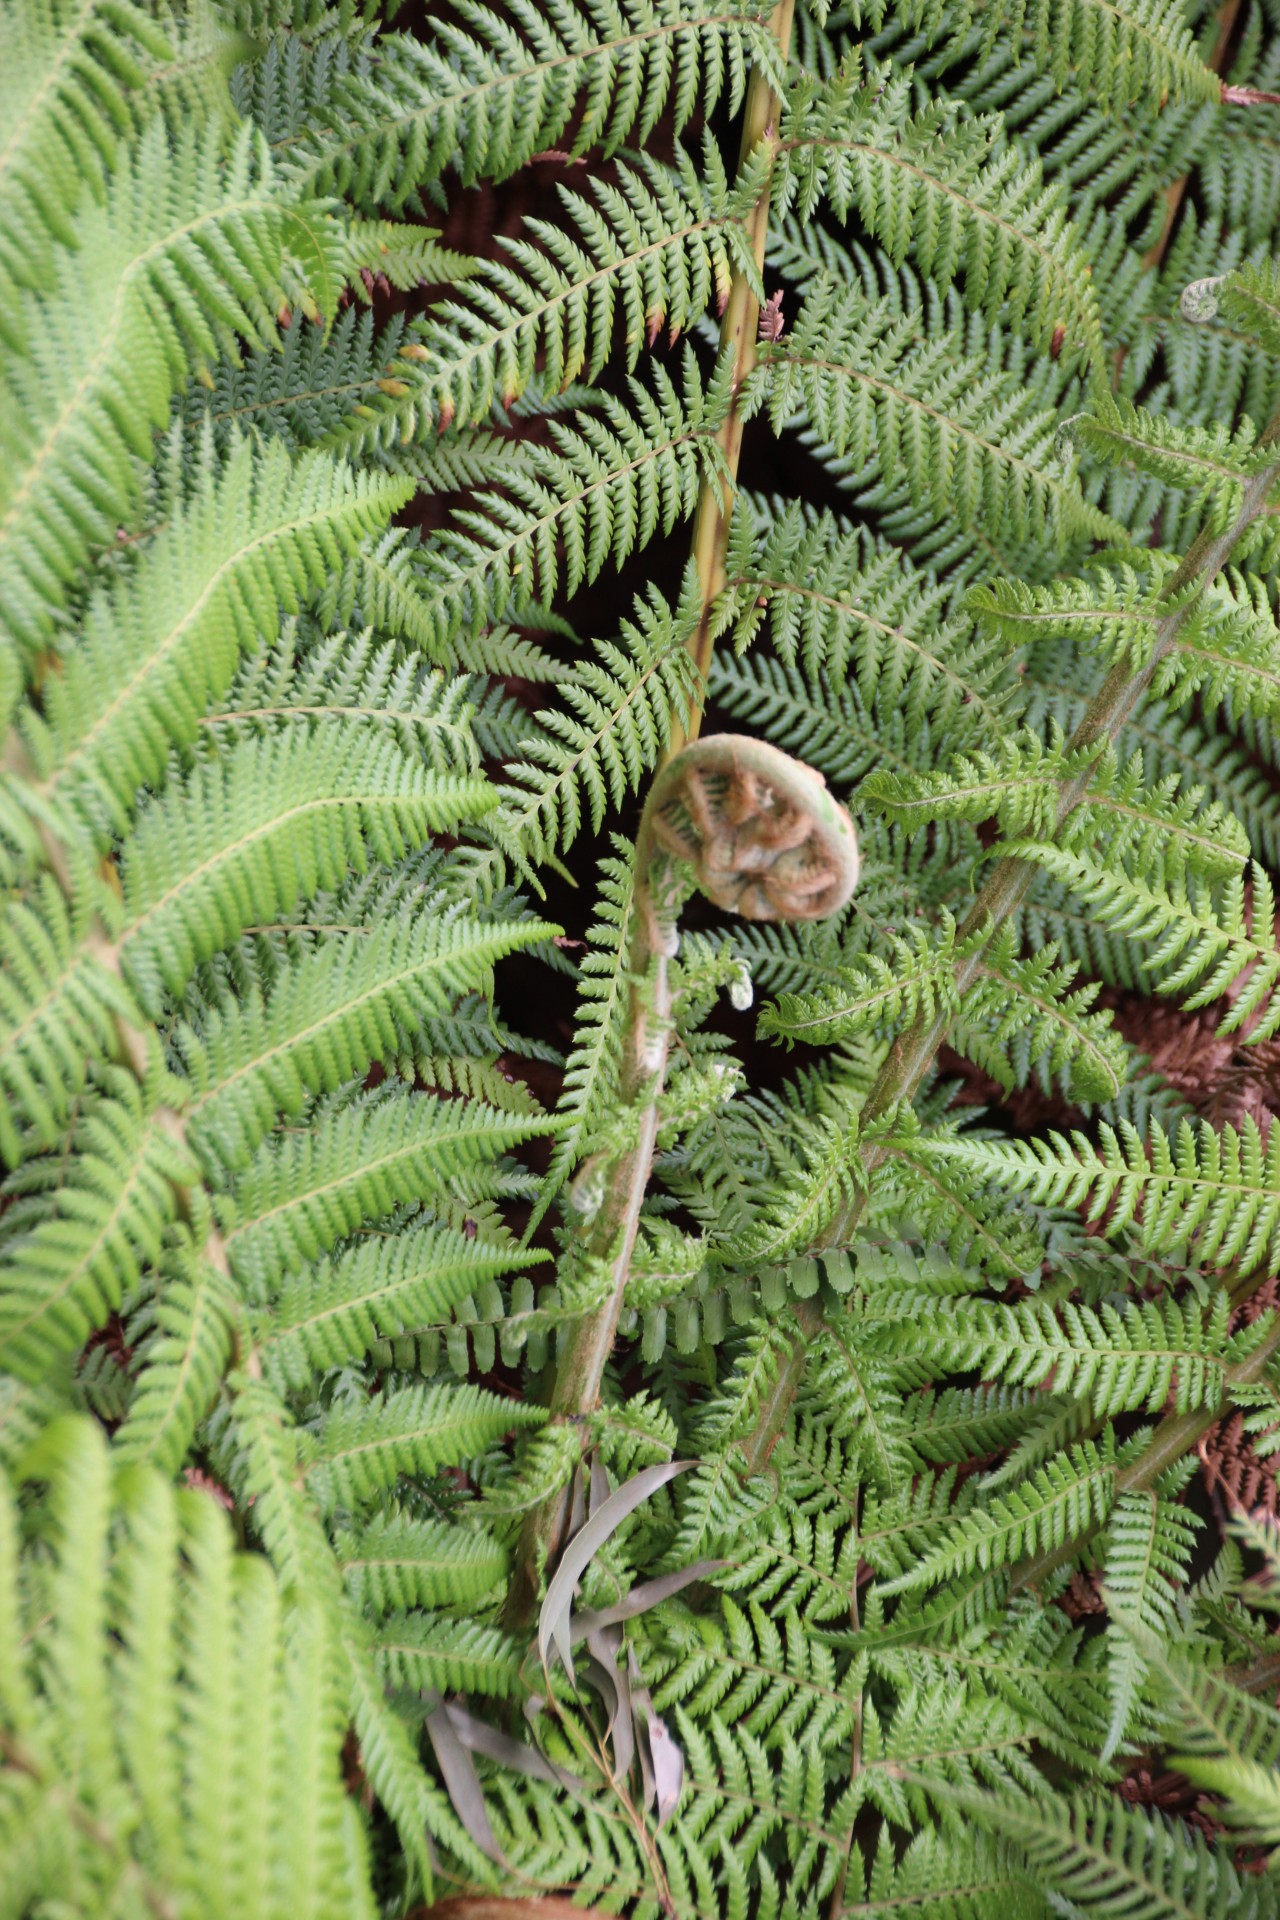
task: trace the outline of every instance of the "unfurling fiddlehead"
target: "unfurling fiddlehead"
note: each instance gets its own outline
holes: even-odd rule
[[[657,778],[645,811],[657,846],[694,869],[698,887],[717,904],[752,921],[824,918],[849,900],[859,874],[857,839],[847,812],[831,797],[820,774],[763,741],[715,734],[684,750]]]
[[[852,821],[817,772],[765,742],[733,735],[713,735],[687,746],[659,772],[649,792],[637,841],[637,879],[629,948],[630,999],[618,1102],[630,1118],[628,1145],[593,1173],[598,1199],[582,1218],[580,1251],[610,1267],[606,1298],[576,1322],[558,1356],[551,1408],[559,1420],[579,1419],[595,1410],[617,1327],[656,1142],[671,1023],[670,961],[678,951],[678,914],[692,884],[717,904],[750,920],[812,920],[833,913],[849,900],[859,875],[859,853]],[[532,1612],[540,1567],[561,1540],[567,1501],[559,1495],[532,1509],[523,1533],[507,1609],[509,1625],[523,1627]]]

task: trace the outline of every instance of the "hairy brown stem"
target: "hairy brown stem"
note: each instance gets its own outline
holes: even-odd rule
[[[636,847],[636,879],[627,962],[631,985],[617,1106],[633,1118],[632,1139],[602,1171],[603,1189],[598,1208],[584,1227],[581,1252],[588,1261],[608,1262],[609,1288],[600,1305],[578,1318],[558,1356],[550,1406],[559,1422],[581,1421],[595,1411],[615,1340],[657,1137],[671,1021],[670,962],[678,948],[677,915],[686,886],[676,869],[687,869],[710,898],[749,918],[793,921],[823,917],[847,901],[857,880],[858,854],[851,821],[818,774],[766,742],[734,736],[714,736],[692,743],[656,776],[646,801]],[[541,1567],[562,1536],[569,1496],[562,1491],[536,1505],[525,1521],[507,1602],[506,1623],[519,1631],[532,1615]]]
[[[688,644],[705,687],[713,649],[712,619],[714,606],[724,587],[729,531],[743,435],[743,420],[735,397],[718,436],[724,466],[703,480],[695,515],[691,555],[699,586],[700,615]],[[732,352],[732,384],[735,395],[755,365],[760,304],[744,271],[734,273],[721,325],[720,350]],[[776,125],[781,103],[766,74],[757,66],[748,82],[739,159],[744,162]],[[745,224],[758,272],[764,268],[771,191],[767,181]],[[791,42],[795,0],[778,0],[768,27],[785,61]],[[668,762],[700,734],[702,703],[692,708],[686,728],[676,727],[666,757]]]
[[[1217,536],[1204,531],[1194,542],[1165,589],[1165,600],[1178,601],[1158,624],[1151,657],[1136,675],[1122,660],[1112,668],[1072,736],[1067,749],[1070,754],[1116,739],[1143,695],[1159,662],[1170,652],[1202,593],[1223,567],[1243,533],[1264,508],[1268,494],[1280,479],[1280,463],[1258,472],[1245,488],[1240,509],[1231,526]],[[989,875],[957,935],[958,946],[980,934],[956,968],[957,999],[970,987],[998,933],[1023,900],[1033,877],[1033,868],[1015,857],[1003,856]],[[950,1028],[948,1014],[918,1021],[894,1042],[862,1110],[863,1127],[915,1096]],[[805,1374],[808,1345],[821,1323],[821,1311],[808,1302],[803,1320],[797,1312],[797,1338],[742,1452],[749,1463],[767,1461]],[[867,1208],[872,1174],[887,1156],[872,1141],[860,1150],[864,1180],[858,1192],[815,1243],[814,1252],[844,1244]],[[1058,829],[1086,796],[1093,776],[1092,766],[1060,784],[1056,816]],[[1280,414],[1276,412],[1258,443],[1267,447],[1280,439]],[[1198,591],[1185,593],[1196,582]]]

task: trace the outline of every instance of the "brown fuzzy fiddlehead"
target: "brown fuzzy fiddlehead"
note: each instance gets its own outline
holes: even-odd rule
[[[833,913],[849,899],[859,875],[858,847],[850,816],[830,795],[821,774],[764,742],[730,735],[712,735],[686,748],[657,778],[645,811],[655,844],[692,869],[700,889],[717,904],[752,921],[818,919]]]
[[[637,877],[629,948],[630,998],[618,1101],[634,1118],[633,1144],[593,1171],[600,1195],[581,1231],[587,1252],[611,1267],[609,1298],[576,1322],[558,1356],[550,1410],[560,1420],[580,1420],[595,1410],[618,1323],[654,1152],[671,1025],[670,961],[678,949],[678,915],[689,877],[717,904],[752,920],[809,920],[833,913],[849,899],[858,878],[859,858],[853,824],[818,773],[765,742],[722,734],[695,741],[676,755],[656,777],[643,812],[637,844]],[[532,1511],[525,1525],[507,1608],[509,1626],[525,1625],[534,1605],[539,1564],[558,1543],[566,1508],[559,1494]]]

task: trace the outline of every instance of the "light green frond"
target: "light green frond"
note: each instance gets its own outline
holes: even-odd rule
[[[1152,1489],[1121,1493],[1109,1522],[1102,1579],[1111,1605],[1138,1621],[1147,1634],[1176,1638],[1175,1617],[1179,1593],[1184,1589],[1199,1530],[1193,1515]],[[1122,1628],[1108,1634],[1108,1678],[1112,1715],[1101,1757],[1108,1759],[1119,1750],[1130,1730],[1148,1666],[1136,1640]]]
[[[437,1386],[401,1389],[376,1399],[336,1403],[322,1420],[304,1468],[309,1493],[325,1508],[354,1509],[367,1504],[402,1476],[428,1477],[444,1466],[458,1464],[488,1449],[508,1431],[535,1428],[548,1417],[540,1407],[523,1405],[474,1387]]]
[[[801,665],[810,684],[825,674],[840,691],[851,666],[866,709],[901,713],[913,731],[928,717],[949,724],[963,705],[994,725],[1003,705],[1003,663],[996,648],[975,643],[972,631],[949,611],[950,593],[938,580],[914,566],[907,554],[828,512],[807,512],[801,505],[743,501],[735,509],[725,588],[716,613],[742,652],[767,623],[774,645],[788,666]]]
[[[261,1317],[256,1345],[266,1376],[282,1387],[304,1392],[313,1375],[357,1360],[379,1340],[392,1339],[421,1327],[452,1323],[455,1310],[495,1277],[532,1262],[537,1256],[438,1225],[424,1223],[393,1236],[368,1235],[334,1259],[318,1261],[280,1286],[270,1311]]]
[[[881,1593],[908,1592],[978,1570],[987,1571],[1012,1564],[1024,1555],[1060,1546],[1066,1539],[1106,1520],[1114,1504],[1116,1471],[1114,1445],[1108,1437],[1101,1444],[1086,1440],[1062,1452],[1047,1466],[1039,1469],[1022,1485],[987,1501],[983,1507],[956,1520],[911,1568],[881,1586]]]
[[[1054,422],[1014,376],[991,371],[984,362],[958,351],[949,335],[922,339],[915,319],[897,320],[884,302],[875,304],[847,285],[829,279],[813,285],[795,330],[769,355],[763,375],[753,383],[753,406],[766,404],[776,431],[796,413],[808,419],[821,441],[859,467],[874,459],[880,470],[906,482],[915,498],[927,500],[937,514],[1015,541],[1046,540],[1061,546],[1088,537],[1119,541],[1124,531],[1085,499],[1054,451]]]
[[[657,764],[669,744],[675,727],[686,723],[699,686],[699,674],[688,649],[689,622],[654,598],[650,605],[637,605],[637,623],[626,622],[618,642],[596,641],[594,658],[583,659],[561,691],[567,712],[543,708],[533,717],[538,730],[519,740],[521,757],[504,768],[513,783],[500,789],[501,805],[485,825],[486,834],[525,872],[571,847],[583,824],[584,803],[593,829],[598,832],[608,806],[618,807]]]
[[[672,341],[727,301],[732,272],[745,266],[740,214],[759,192],[759,165],[731,190],[714,147],[703,146],[705,181],[691,157],[678,150],[670,168],[645,158],[639,166],[619,166],[615,183],[597,182],[590,198],[561,189],[566,224],[530,220],[527,238],[506,241],[503,257],[483,264],[465,288],[465,299],[442,302],[403,349],[396,377],[408,387],[401,407],[434,420],[441,427],[485,419],[496,398],[506,410],[526,391],[538,367],[551,391],[598,378],[611,348],[616,313],[622,315],[628,371],[664,330]]]
[[[291,460],[281,445],[261,449],[234,438],[222,469],[206,466],[189,501],[176,503],[167,524],[143,553],[139,566],[90,602],[79,644],[47,685],[39,717],[29,708],[22,729],[45,793],[82,810],[99,830],[119,829],[132,809],[137,788],[158,786],[170,752],[191,742],[209,706],[224,694],[241,653],[259,632],[275,632],[285,612],[294,612],[365,535],[377,531],[409,495],[404,481],[358,476],[317,454]]]
[[[338,1535],[335,1546],[349,1591],[361,1607],[378,1616],[438,1606],[477,1607],[496,1593],[507,1570],[508,1557],[501,1544],[475,1526],[464,1529],[429,1518],[417,1517],[393,1504],[378,1510],[358,1531]]]
[[[142,458],[151,457],[153,431],[166,423],[172,396],[195,360],[214,359],[240,335],[259,342],[275,338],[275,312],[287,299],[284,279],[298,220],[275,190],[261,146],[246,128],[228,151],[225,132],[192,121],[171,149],[163,125],[155,122],[113,176],[107,200],[80,216],[78,249],[60,254],[48,293],[30,294],[30,338],[24,351],[7,359],[0,394],[4,460],[0,475],[0,611],[28,655],[44,641],[79,569],[135,520]],[[323,248],[338,228],[325,208],[307,215],[308,246]],[[332,307],[338,289],[320,284],[319,297]]]
[[[118,1305],[145,1265],[158,1255],[164,1231],[176,1211],[175,1185],[191,1184],[196,1172],[176,1146],[159,1113],[131,1077],[119,1071],[111,1076],[110,1096],[91,1101],[72,1133],[65,1159],[36,1158],[9,1181],[11,1204],[4,1217],[5,1290],[0,1311],[0,1351],[5,1367],[36,1382],[61,1356],[75,1352]]]
[[[51,1425],[20,1467],[21,1478],[45,1480],[53,1490],[20,1555],[28,1574],[44,1560],[43,1578],[24,1581],[24,1649],[11,1676],[15,1685],[23,1674],[39,1716],[23,1715],[21,1778],[27,1793],[5,1792],[0,1809],[7,1911],[57,1896],[71,1909],[141,1913],[167,1907],[207,1920],[231,1911],[264,1918],[285,1904],[301,1920],[370,1920],[363,1835],[349,1820],[340,1763],[346,1721],[338,1685],[340,1655],[322,1608],[311,1595],[295,1595],[287,1608],[267,1563],[233,1548],[229,1521],[204,1494],[173,1492],[153,1470],[112,1469],[106,1441],[85,1419]],[[9,1512],[15,1490],[6,1484],[2,1505]]]
[[[490,988],[493,963],[532,941],[545,939],[555,930],[538,921],[485,924],[437,898],[376,923],[333,936],[287,961],[267,1000],[250,993],[225,1002],[178,1036],[185,1073],[192,1086],[189,1123],[193,1142],[206,1157],[228,1169],[243,1165],[283,1113],[297,1115],[309,1095],[332,1091],[365,1072],[374,1059],[393,1059],[421,1044],[427,1019],[447,1012],[467,991]]]
[[[1073,418],[1068,427],[1073,437],[1094,458],[1114,466],[1131,467],[1172,487],[1187,490],[1216,532],[1229,525],[1238,514],[1247,482],[1270,463],[1269,453],[1257,445],[1253,423],[1245,419],[1235,430],[1221,424],[1205,427],[1177,424],[1119,397],[1103,396],[1095,400],[1090,410]]]
[[[520,1664],[524,1649],[497,1628],[417,1613],[394,1615],[381,1622],[374,1633],[373,1649],[379,1672],[388,1686],[414,1695],[426,1690],[464,1691],[497,1698],[514,1698],[520,1691]]]
[[[339,726],[321,721],[311,728],[291,728],[263,739],[244,738],[219,758],[202,763],[137,817],[124,876],[124,924],[120,946],[125,973],[145,1006],[158,1008],[164,989],[179,991],[199,961],[231,943],[247,924],[290,909],[301,895],[335,885],[351,870],[364,871],[371,856],[389,861],[493,805],[494,793],[480,778],[440,777],[410,758],[376,725]]]
[[[178,1470],[201,1420],[213,1405],[220,1383],[229,1366],[237,1330],[236,1299],[228,1277],[202,1251],[183,1236],[161,1252],[155,1308],[155,1331],[140,1358],[139,1376],[127,1412],[115,1436],[115,1446],[121,1457],[146,1461],[172,1473]]]
[[[533,1212],[533,1226],[540,1220],[587,1149],[592,1136],[608,1111],[617,1086],[624,1038],[624,1019],[628,998],[627,957],[635,876],[632,849],[617,841],[615,854],[601,861],[596,910],[601,917],[587,926],[587,949],[580,964],[574,1046],[566,1062],[562,1089],[556,1111],[557,1129],[552,1158]]]
[[[528,461],[504,477],[504,493],[480,491],[473,506],[423,547],[417,581],[425,602],[433,653],[458,637],[476,634],[488,620],[513,616],[596,579],[607,563],[618,567],[637,549],[693,513],[702,480],[718,476],[722,457],[716,436],[728,402],[727,361],[704,387],[691,354],[682,361],[680,391],[660,365],[652,368],[653,391],[629,380],[629,406],[602,394],[597,415],[579,414],[574,425],[551,421],[552,446],[530,448]]]
[[[765,29],[768,13],[745,4],[718,11],[697,0],[609,0],[588,10],[570,0],[520,1],[500,15],[481,0],[462,0],[456,19],[435,21],[430,42],[398,34],[380,38],[376,72],[365,74],[353,63],[318,90],[306,118],[312,125],[282,140],[277,148],[283,168],[310,193],[346,193],[361,206],[402,206],[415,189],[453,167],[465,183],[508,175],[569,135],[574,153],[644,143],[668,106],[678,135],[697,108],[709,114],[722,96],[736,110],[751,58],[777,73],[777,53]]]
[[[1173,1138],[1154,1130],[1144,1143],[1132,1125],[1100,1126],[1097,1146],[1080,1133],[1055,1134],[1027,1141],[979,1139],[966,1135],[924,1138],[915,1149],[927,1159],[967,1167],[1005,1188],[1048,1206],[1089,1204],[1089,1218],[1107,1217],[1107,1232],[1116,1234],[1133,1221],[1139,1226],[1143,1245],[1166,1258],[1178,1258],[1194,1243],[1199,1262],[1212,1270],[1236,1263],[1244,1273],[1273,1256],[1280,1231],[1280,1138],[1263,1137],[1253,1119],[1246,1118],[1240,1129],[1182,1122]]]
[[[1038,164],[1020,147],[1001,141],[999,122],[965,119],[950,102],[934,101],[912,115],[908,78],[878,71],[853,57],[824,85],[798,88],[779,129],[780,202],[806,220],[825,198],[844,222],[853,207],[896,265],[912,252],[922,271],[943,287],[962,274],[966,301],[993,317],[1002,310],[1046,349],[1057,332],[1061,352],[1096,376],[1103,356],[1101,326],[1085,255],[1060,188],[1046,184]]]
[[[114,161],[120,135],[138,115],[138,97],[149,63],[169,57],[170,43],[154,12],[126,0],[76,6],[63,0],[7,0],[2,19],[6,55],[0,75],[0,124],[6,129],[0,159],[0,257],[7,275],[34,286],[47,272],[54,244],[75,245],[77,238],[76,212],[85,193],[101,193],[103,173]],[[19,317],[10,309],[3,323],[7,331]]]
[[[236,1275],[247,1288],[278,1287],[281,1279],[334,1246],[341,1237],[405,1204],[472,1190],[485,1193],[495,1162],[516,1145],[544,1130],[545,1122],[518,1119],[475,1102],[447,1101],[393,1084],[320,1116],[306,1130],[285,1134],[265,1144],[234,1184],[226,1241]]]
[[[987,1796],[956,1795],[956,1803],[1021,1854],[1030,1886],[1048,1891],[1058,1910],[1085,1912],[1105,1920],[1125,1920],[1140,1912],[1146,1920],[1269,1920],[1275,1909],[1264,1884],[1237,1872],[1228,1854],[1163,1814],[1127,1806],[1114,1794],[1018,1800],[1007,1794]]]
[[[905,15],[931,38],[960,39],[979,27],[983,53],[989,55],[1002,38],[1026,53],[1032,70],[1051,79],[1057,90],[1068,89],[1117,113],[1131,103],[1218,102],[1222,91],[1218,75],[1200,59],[1184,8],[1173,0],[1019,0],[1010,8],[972,0],[954,9],[938,0],[913,0]]]

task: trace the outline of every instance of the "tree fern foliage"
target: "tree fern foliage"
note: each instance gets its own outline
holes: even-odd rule
[[[1236,1442],[1264,1491],[1280,1425],[1280,1138],[1275,1127],[1280,292],[1275,9],[1169,0],[768,7],[694,0],[462,0],[387,24],[359,4],[3,0],[0,90],[0,877],[0,1914],[403,1914],[472,1892],[654,1920],[1276,1914],[1275,1518],[1208,1465]],[[833,916],[752,921],[715,907],[654,853],[640,809],[703,720],[806,760],[857,825],[860,884]],[[1152,1031],[1228,1060],[1212,1100],[1151,1065]],[[749,742],[700,804],[758,818]],[[597,1391],[570,1375],[601,1325]]]

